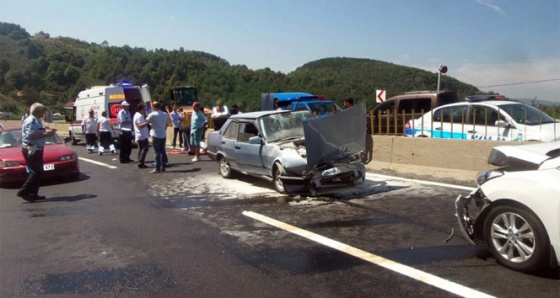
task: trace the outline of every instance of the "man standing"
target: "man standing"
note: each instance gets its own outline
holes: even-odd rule
[[[199,160],[200,148],[200,143],[202,139],[204,132],[206,116],[201,110],[201,106],[200,106],[199,102],[193,102],[193,110],[191,122],[191,142],[190,142],[196,156],[192,160],[193,163]]]
[[[97,133],[98,121],[96,117],[94,115],[94,111],[95,110],[91,109],[88,112],[88,117],[83,120],[82,127],[84,134],[85,132],[86,142],[86,146],[88,153],[92,153],[94,152],[97,141]]]
[[[129,163],[133,161],[130,158],[132,147],[132,119],[131,115],[129,111],[129,103],[124,100],[121,104],[122,109],[119,112],[117,116],[118,121],[120,124],[121,133],[119,141],[120,145],[120,150],[119,155],[120,163]]]
[[[23,121],[22,128],[22,153],[26,161],[29,171],[29,175],[26,181],[17,193],[17,195],[27,201],[32,202],[46,198],[43,196],[39,196],[38,193],[43,172],[43,149],[46,141],[45,138],[52,136],[56,133],[56,129],[45,129],[42,124],[41,120],[44,115],[44,106],[40,103],[34,103],[30,108],[30,115]]]
[[[344,99],[344,104],[343,102],[345,109],[349,109],[349,108],[353,107],[354,103],[354,102],[353,98],[349,97],[348,97]]]
[[[220,129],[228,118],[229,118],[230,114],[228,108],[224,105],[222,100],[221,99],[216,102],[216,106],[212,108],[212,115],[211,115],[213,122],[215,131],[216,130],[220,130]]]
[[[133,123],[135,135],[135,139],[138,145],[138,168],[148,168],[145,164],[145,158],[149,149],[149,143],[148,139],[149,135],[148,123],[145,119],[145,105],[141,103],[137,105],[137,111],[133,118]]]
[[[150,113],[147,118],[146,117],[147,122],[151,124],[150,135],[152,137],[153,149],[154,147],[155,169],[149,173],[157,173],[164,172],[167,161],[165,156],[166,130],[167,124],[170,118],[167,113],[161,111],[161,104],[157,100],[152,103],[153,112]]]
[[[183,142],[182,135],[182,131],[181,126],[182,128],[182,121],[180,113],[179,115],[178,106],[174,104],[173,109],[173,110],[170,114],[171,119],[173,128],[173,138],[172,143],[173,149],[176,149],[176,146],[177,136],[179,136],[179,142],[181,146]]]
[[[112,129],[110,125],[109,120],[107,117],[107,112],[103,111],[98,121],[98,128],[99,139],[98,154],[103,155],[105,149],[109,149],[112,154],[117,153],[112,139]]]

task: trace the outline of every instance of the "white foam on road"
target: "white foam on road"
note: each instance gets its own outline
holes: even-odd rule
[[[422,282],[441,289],[459,296],[468,297],[495,297],[476,290],[419,270],[393,261],[357,248],[348,245],[343,243],[303,229],[291,225],[271,218],[251,211],[243,211],[242,214],[246,216],[278,228],[307,239],[361,259],[371,263],[377,265]]]

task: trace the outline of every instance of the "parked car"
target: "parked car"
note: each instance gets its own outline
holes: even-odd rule
[[[460,195],[455,202],[456,213],[463,236],[471,243],[485,242],[490,252],[497,262],[514,270],[529,272],[549,267],[559,266],[560,255],[560,142],[513,146],[500,146],[493,148],[489,158],[489,164],[506,167],[504,170],[487,171],[479,173],[476,179],[478,188],[465,197]]]
[[[209,134],[207,152],[208,156],[219,163],[219,172],[225,178],[231,178],[233,171],[262,178],[274,182],[275,189],[281,193],[294,193],[307,192],[313,195],[326,191],[331,188],[359,184],[365,180],[365,167],[359,157],[365,146],[365,106],[362,104],[349,110],[323,118],[317,118],[308,111],[262,111],[232,115],[221,129]]]
[[[307,110],[317,117],[322,118],[344,110],[332,101],[327,99],[324,95],[315,95],[304,92],[278,92],[276,93],[265,93],[261,94],[261,110],[272,110],[276,108],[274,102],[278,102],[282,109],[293,111],[303,111]]]
[[[384,102],[378,105],[372,110],[373,118],[368,115],[368,128],[371,124],[370,120],[373,120],[373,134],[380,134],[403,135],[405,123],[414,117],[421,115],[439,106],[458,102],[460,101],[455,91],[441,91],[438,93],[435,91],[412,91],[389,98]]]
[[[21,151],[21,143],[22,137],[21,126],[16,127],[7,127],[1,129],[0,136],[0,184],[12,184],[24,182],[28,178],[27,169],[27,165]],[[47,178],[65,176],[75,179],[79,178],[79,169],[78,156],[66,143],[70,141],[69,137],[62,140],[58,135],[54,135],[47,138],[43,153],[44,167],[44,172],[43,177]]]
[[[560,121],[554,119],[545,113],[531,106],[519,102],[499,100],[462,102],[439,107],[430,112],[426,113],[419,118],[408,121],[406,128],[406,136],[461,139],[513,141],[533,141],[550,142],[560,137]]]

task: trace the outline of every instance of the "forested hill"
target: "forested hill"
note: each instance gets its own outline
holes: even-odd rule
[[[180,49],[176,50],[133,48],[127,45],[120,47],[111,46],[105,42],[97,44],[66,37],[52,37],[43,31],[32,35],[18,25],[0,22],[0,111],[21,113],[26,105],[39,100],[59,112],[63,112],[63,105],[76,97],[79,91],[95,85],[105,85],[127,80],[136,85],[148,84],[155,99],[161,98],[166,88],[170,86],[198,84],[201,103],[211,105],[220,97],[229,105],[236,103],[245,111],[258,110],[260,106],[260,93],[265,92],[288,91],[304,91],[317,94],[323,94],[341,104],[344,97],[351,96],[358,102],[366,101],[370,109],[375,105],[374,95],[376,89],[385,89],[390,96],[413,90],[435,90],[437,85],[437,74],[414,68],[368,59],[344,58],[327,58],[308,63],[288,74],[273,71],[268,68],[253,70],[243,65],[233,65],[218,56],[203,52]],[[441,89],[456,90],[460,96],[481,93],[476,87],[463,83],[445,75],[442,79]]]

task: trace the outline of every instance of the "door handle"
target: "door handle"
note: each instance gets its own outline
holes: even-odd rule
[[[241,147],[239,146],[234,146],[235,149],[241,149]]]
[[[468,133],[475,133],[478,131],[473,130],[469,130]]]
[[[437,128],[433,128],[436,130],[442,130],[441,127],[435,127]]]
[[[222,141],[221,144],[225,144],[225,141]]]

